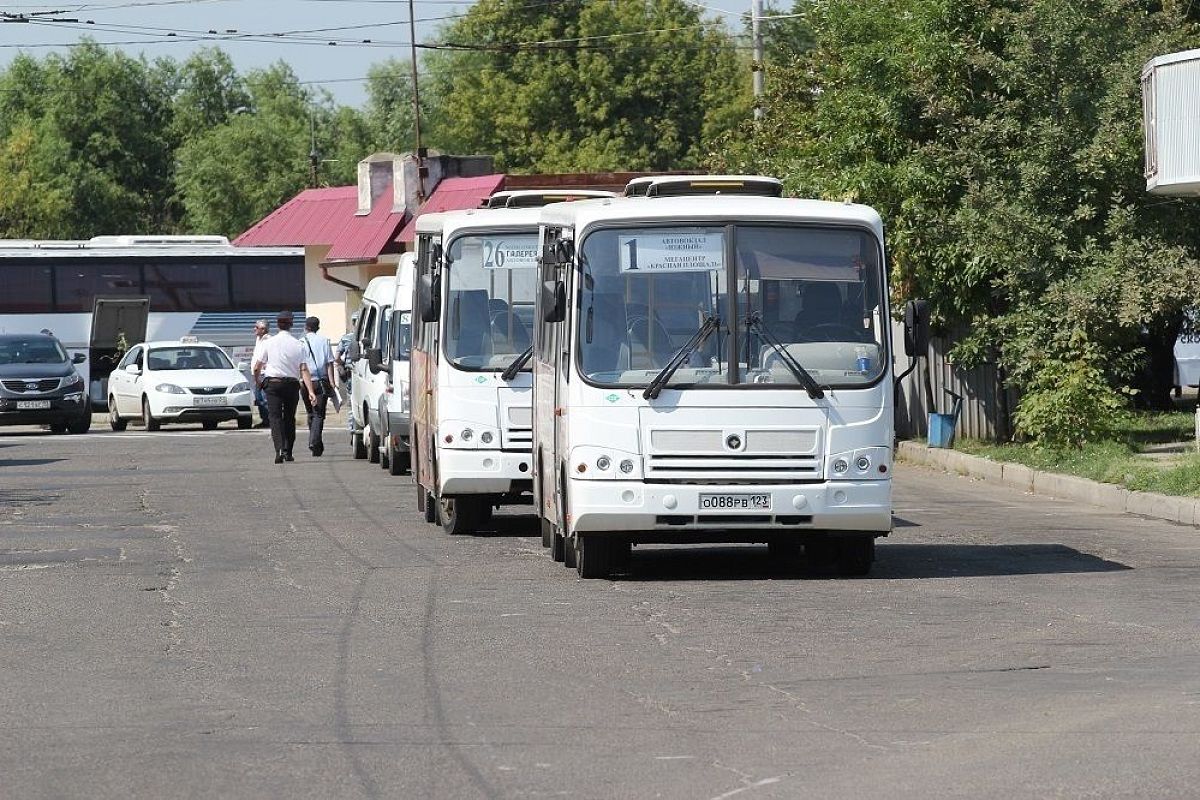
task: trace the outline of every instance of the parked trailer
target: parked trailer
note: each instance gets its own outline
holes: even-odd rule
[[[541,217],[541,253],[534,363],[533,492],[545,544],[584,577],[601,577],[621,568],[635,543],[764,542],[779,556],[805,555],[851,576],[869,572],[877,539],[890,533],[893,424],[892,361],[882,222],[867,206],[763,196],[657,196],[652,182],[647,196],[546,206]]]

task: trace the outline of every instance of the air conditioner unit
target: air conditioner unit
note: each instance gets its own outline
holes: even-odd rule
[[[1162,195],[1200,196],[1200,49],[1155,57],[1142,70],[1142,80],[1145,150],[1144,170],[1149,192]]]

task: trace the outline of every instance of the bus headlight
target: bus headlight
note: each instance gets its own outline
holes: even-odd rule
[[[890,477],[891,449],[886,447],[868,447],[829,455],[829,480],[883,480]]]
[[[570,461],[574,466],[572,477],[593,480],[633,479],[641,479],[641,457],[633,453],[624,452],[607,447],[582,446],[571,450]]]

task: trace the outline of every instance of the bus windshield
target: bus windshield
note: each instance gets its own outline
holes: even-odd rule
[[[707,322],[710,329],[670,376],[667,386],[798,386],[809,376],[820,386],[853,388],[873,384],[883,372],[886,349],[881,248],[873,234],[856,228],[744,223],[719,226],[649,227],[598,230],[587,236],[581,249],[577,329],[579,369],[589,382],[605,386],[646,387]]]
[[[465,236],[452,240],[448,252],[446,304],[441,328],[446,357],[456,368],[468,370],[502,370],[530,346],[535,303],[537,235],[534,231]]]

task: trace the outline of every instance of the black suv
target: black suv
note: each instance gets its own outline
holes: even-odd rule
[[[91,423],[91,408],[84,380],[75,369],[75,365],[84,361],[86,356],[79,354],[71,358],[56,337],[44,334],[0,334],[0,425],[48,425],[53,432],[87,433]]]

